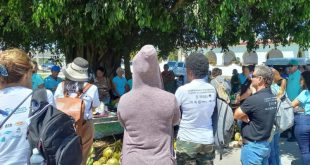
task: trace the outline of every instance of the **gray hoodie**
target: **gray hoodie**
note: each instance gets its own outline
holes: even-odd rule
[[[180,117],[180,111],[177,105],[176,99],[174,95],[163,90],[163,85],[155,48],[151,45],[145,45],[136,55],[133,60],[133,86],[132,90],[121,97],[118,106],[118,118],[124,128],[124,133],[122,154],[121,161],[121,165],[132,165],[136,164],[143,165],[157,165],[159,164],[172,165],[176,164],[175,156],[173,148],[173,126],[179,123]]]

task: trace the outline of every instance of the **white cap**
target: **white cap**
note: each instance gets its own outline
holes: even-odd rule
[[[34,148],[32,152],[34,153],[32,154],[39,154],[39,152],[37,148]]]

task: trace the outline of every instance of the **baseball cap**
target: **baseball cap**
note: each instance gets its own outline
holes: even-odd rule
[[[294,66],[298,65],[298,61],[294,59],[293,59],[289,61],[289,65],[293,65]]]
[[[55,65],[51,68],[51,71],[60,72],[61,68],[59,66]]]

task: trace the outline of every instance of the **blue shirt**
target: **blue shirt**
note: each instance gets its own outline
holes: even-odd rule
[[[301,90],[300,88],[300,84],[301,72],[298,70],[294,72],[295,73],[290,74],[287,82],[287,86],[286,91],[289,99],[292,101],[298,96]]]
[[[239,75],[239,79],[241,84],[244,84],[247,78],[247,76],[246,76],[242,73],[240,74]]]
[[[48,77],[44,79],[44,84],[45,88],[50,90],[54,93],[59,83],[63,81],[61,78],[57,77],[57,79],[54,79],[51,75],[49,76]]]
[[[303,90],[297,97],[296,99],[300,102],[300,105],[299,106],[303,108],[306,111],[304,112],[306,115],[310,115],[310,91],[308,90]]]
[[[127,82],[126,78],[122,77],[120,78],[119,76],[115,76],[112,81],[115,85],[116,86],[116,90],[119,94],[121,96],[125,93],[125,89]],[[115,95],[117,94],[115,93],[114,93]]]
[[[43,78],[38,74],[37,73],[33,73],[32,76],[32,89],[34,90],[38,88],[38,86],[42,85],[43,84],[44,84]]]

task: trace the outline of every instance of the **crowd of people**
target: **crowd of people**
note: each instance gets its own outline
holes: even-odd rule
[[[175,77],[168,65],[164,65],[164,71],[160,72],[156,49],[151,45],[145,45],[136,55],[133,60],[133,78],[128,80],[124,76],[123,68],[117,68],[114,79],[109,79],[103,67],[97,67],[94,80],[90,82],[88,73],[89,65],[88,61],[80,57],[76,58],[63,69],[64,79],[59,78],[60,66],[52,66],[50,75],[44,79],[37,73],[38,65],[23,51],[19,49],[9,49],[0,53],[0,122],[4,121],[18,104],[22,104],[0,129],[0,164],[18,165],[29,163],[29,158],[31,154],[30,147],[26,139],[28,120],[31,104],[31,92],[39,88],[46,88],[49,105],[56,107],[58,98],[69,97],[79,97],[85,102],[85,110],[83,116],[83,124],[79,135],[81,135],[83,156],[82,163],[84,165],[93,143],[94,128],[93,123],[93,112],[102,102],[107,104],[114,100],[119,100],[117,111],[118,118],[124,130],[121,164],[127,165],[138,164],[212,164],[215,157],[214,134],[212,119],[217,97],[221,97],[229,104],[239,105],[234,111],[234,117],[240,127],[242,138],[242,144],[240,162],[246,165],[250,164],[277,165],[281,164],[279,146],[280,132],[273,132],[274,121],[278,106],[278,100],[286,94],[295,110],[295,126],[289,132],[289,141],[297,140],[304,165],[310,162],[310,71],[298,69],[298,61],[292,60],[287,68],[288,74],[287,76],[275,69],[267,66],[243,66],[241,74],[234,70],[230,81],[223,76],[220,68],[214,68],[210,73],[208,60],[202,53],[193,53],[186,58],[186,80],[183,75]],[[176,139],[176,147],[174,150],[173,143]],[[178,125],[178,131],[173,129]]]

